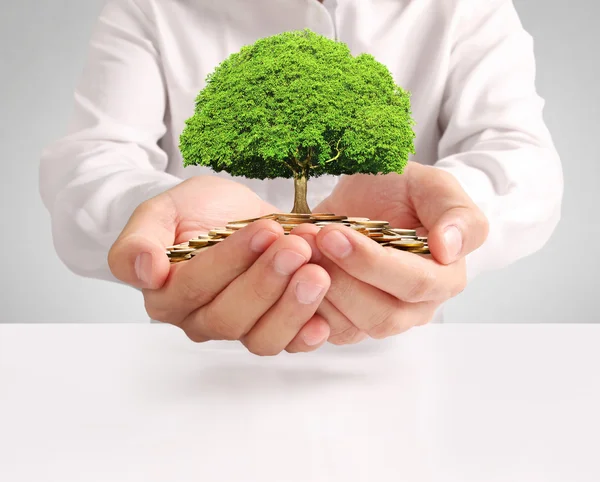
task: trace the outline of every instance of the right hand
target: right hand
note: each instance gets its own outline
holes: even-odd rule
[[[194,177],[138,206],[109,252],[108,260],[111,271],[116,278],[142,290],[147,313],[152,319],[178,326],[195,342],[214,340],[240,340],[249,351],[258,355],[275,355],[284,350],[291,352],[305,352],[315,350],[325,342],[329,335],[329,324],[316,311],[330,285],[330,279],[324,268],[308,263],[312,254],[309,244],[299,236],[285,235],[281,226],[272,220],[259,220],[236,232],[225,240],[185,262],[171,265],[165,253],[165,247],[187,241],[201,233],[235,219],[258,217],[279,210],[262,200],[248,188],[235,182],[215,177]]]

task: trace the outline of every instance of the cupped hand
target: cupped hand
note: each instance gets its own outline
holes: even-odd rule
[[[331,330],[329,341],[336,344],[356,343],[366,337],[383,338],[401,333],[414,326],[428,323],[439,306],[462,291],[467,281],[465,256],[483,244],[488,234],[488,221],[452,175],[439,169],[410,162],[402,175],[359,175],[343,177],[328,198],[315,208],[314,212],[326,212],[389,221],[392,226],[415,229],[422,235],[427,235],[431,255],[420,255],[382,246],[349,228],[339,225],[328,226],[319,231],[314,225],[301,225],[292,232],[305,239],[312,247],[312,260],[326,269],[331,279],[331,286],[317,312],[329,323]]]
[[[274,355],[284,350],[291,352],[312,351],[324,343],[329,336],[329,326],[316,311],[330,285],[329,275],[322,267],[308,263],[312,255],[309,243],[297,236],[285,236],[281,226],[272,220],[259,220],[236,232],[225,240],[185,262],[171,265],[165,254],[165,247],[189,240],[201,233],[235,219],[256,217],[278,211],[244,186],[221,178],[200,177],[191,179],[139,205],[109,252],[109,267],[116,278],[142,290],[147,313],[152,319],[179,326],[193,341],[224,340],[239,340],[253,353],[260,355]]]

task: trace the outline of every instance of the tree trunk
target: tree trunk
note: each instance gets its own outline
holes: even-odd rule
[[[294,176],[294,184],[295,192],[294,205],[291,213],[302,214],[311,214],[311,211],[308,205],[307,200],[307,184],[308,178],[304,175]]]

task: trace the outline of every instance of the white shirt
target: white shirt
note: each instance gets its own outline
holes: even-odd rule
[[[51,216],[55,248],[60,258],[75,274],[116,282],[107,265],[108,251],[138,204],[194,175],[231,176],[198,166],[184,168],[178,147],[185,120],[193,114],[196,97],[210,72],[232,53],[262,37],[304,28],[347,43],[354,55],[367,51],[390,69],[397,84],[410,91],[416,136],[414,161],[451,172],[488,217],[491,232],[483,247],[467,256],[468,280],[484,271],[501,268],[540,249],[550,237],[560,217],[563,189],[562,166],[542,116],[544,103],[535,89],[535,66],[532,37],[523,29],[511,0],[325,0],[324,4],[311,0],[107,0],[93,34],[87,65],[75,94],[75,110],[67,135],[44,150],[40,170],[40,193]],[[257,180],[234,178],[247,185],[267,201],[283,209],[291,209],[293,187],[291,179]],[[308,205],[314,206],[328,195],[338,178],[326,176],[309,181]]]

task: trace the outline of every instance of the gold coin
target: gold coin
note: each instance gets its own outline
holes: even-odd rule
[[[383,242],[387,243],[393,241],[400,240],[401,238],[400,236],[396,235],[397,236],[385,235],[387,234],[382,234],[382,236],[378,238],[377,239],[378,242]]]
[[[174,256],[170,256],[168,257],[172,260],[184,260],[191,259],[191,253],[185,253],[185,254]]]
[[[264,218],[259,217],[257,218],[252,218],[239,220],[231,221],[227,224],[249,224],[253,222]]]
[[[275,213],[272,215],[278,218],[284,217],[286,218],[303,219],[310,219],[312,215],[311,214],[297,213]]]
[[[189,246],[195,248],[200,248],[204,247],[208,245],[209,239],[194,239],[189,241]]]
[[[170,246],[164,249],[168,252],[169,251],[171,251],[183,249],[185,249],[189,246],[173,245],[175,246]]]
[[[175,256],[182,256],[190,253],[194,251],[194,248],[191,248],[188,247],[184,248],[180,248],[169,250],[169,254]]]
[[[250,224],[251,223],[228,223],[225,228],[228,230],[234,231],[242,229]]]
[[[212,246],[218,244],[226,239],[224,238],[215,238],[208,241],[208,246]]]
[[[391,240],[390,245],[400,248],[422,248],[424,245],[424,243],[420,241],[416,240],[400,239],[402,240],[392,241]]]
[[[342,225],[350,227],[354,226],[356,226],[349,223],[347,223],[343,221],[317,221],[319,222],[314,222],[315,225],[319,227],[325,227],[329,225],[335,224],[336,225]]]
[[[412,229],[394,228],[388,228],[388,230],[403,237],[416,237],[416,230]]]
[[[289,232],[300,225],[301,224],[281,224],[282,228],[283,226],[284,231]]]
[[[314,222],[312,219],[308,218],[298,218],[283,216],[277,218],[277,222],[281,224],[309,224]]]
[[[325,214],[318,214],[310,216],[312,217],[310,218],[315,221],[343,221],[347,219],[347,216],[340,216]]]
[[[210,231],[209,232],[209,236],[222,238],[223,237],[227,237],[234,233],[235,231],[230,230],[223,228],[216,228]]]
[[[375,220],[367,220],[369,221],[364,221],[360,223],[367,228],[377,228],[382,229],[389,226],[389,222],[385,221]]]
[[[369,218],[361,217],[349,217],[348,216],[347,221],[354,224],[362,224],[363,222],[367,222],[371,220]]]
[[[417,248],[410,248],[406,250],[409,252],[419,254],[430,254],[430,252],[429,248],[424,246],[425,247]]]

